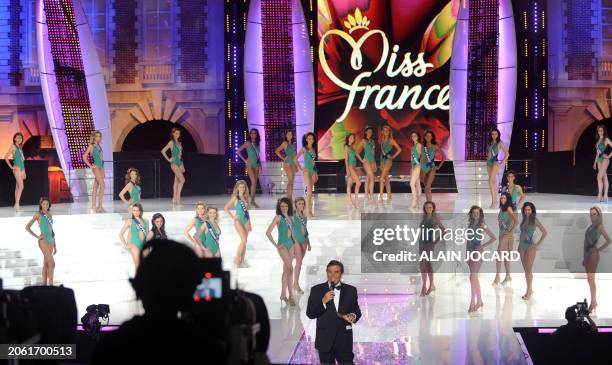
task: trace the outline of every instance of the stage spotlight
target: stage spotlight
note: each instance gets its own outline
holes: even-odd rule
[[[107,321],[106,326],[109,322],[110,306],[107,304],[97,304],[99,305],[92,304],[87,307],[86,312],[87,312],[81,319],[82,326],[85,331],[91,333],[92,337],[98,338],[101,326],[100,318]]]

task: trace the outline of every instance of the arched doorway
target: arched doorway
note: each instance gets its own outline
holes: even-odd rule
[[[121,152],[152,151],[160,151],[169,141],[172,128],[179,128],[181,131],[183,150],[185,153],[192,152],[197,152],[196,144],[192,136],[182,125],[165,120],[152,120],[145,123],[139,124],[129,132],[124,141],[121,148]]]

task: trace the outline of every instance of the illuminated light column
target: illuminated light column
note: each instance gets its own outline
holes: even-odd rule
[[[93,181],[93,175],[83,162],[81,157],[88,145],[91,132],[96,129],[101,131],[103,156],[105,161],[112,161],[112,139],[108,103],[103,75],[92,34],[80,2],[76,0],[39,0],[37,10],[37,45],[42,92],[48,117],[61,166],[68,181],[73,198],[78,199],[88,195]],[[105,166],[106,180],[106,194],[112,194],[112,164],[108,162]]]

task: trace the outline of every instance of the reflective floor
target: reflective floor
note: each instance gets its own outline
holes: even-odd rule
[[[469,285],[465,271],[436,275],[436,291],[428,297],[419,298],[420,277],[413,274],[362,274],[360,268],[360,231],[359,220],[361,212],[409,212],[409,195],[395,193],[393,203],[380,206],[367,206],[359,210],[348,208],[344,195],[318,194],[316,202],[316,218],[309,221],[312,250],[306,255],[300,283],[306,291],[295,308],[282,305],[279,299],[281,266],[276,250],[265,237],[265,230],[273,218],[277,196],[260,196],[258,202],[262,208],[251,211],[253,226],[246,255],[249,268],[237,269],[229,266],[239,243],[230,218],[221,213],[221,250],[226,269],[231,270],[232,285],[261,295],[265,300],[271,320],[272,336],[268,354],[274,363],[309,363],[318,361],[314,343],[315,323],[305,316],[308,288],[325,280],[325,264],[331,259],[339,259],[347,265],[344,280],[359,289],[363,318],[354,328],[356,362],[360,364],[390,363],[455,364],[527,363],[512,329],[513,326],[556,326],[564,323],[563,316],[566,307],[588,296],[588,287],[583,275],[536,274],[534,280],[534,296],[528,303],[520,299],[525,290],[523,276],[515,274],[510,287],[491,287],[492,275],[481,274],[484,307],[475,314],[468,314]],[[107,213],[91,214],[87,202],[52,206],[58,251],[56,258],[56,283],[74,288],[80,317],[90,303],[108,303],[111,307],[111,323],[118,324],[142,311],[127,280],[134,273],[131,258],[119,243],[118,234],[128,210],[118,202],[107,201]],[[32,206],[16,215],[11,208],[0,208],[0,274],[6,287],[16,289],[39,282],[42,257],[35,241],[23,228],[37,208]],[[222,209],[228,196],[187,197],[181,207],[173,207],[168,199],[143,200],[146,218],[159,211],[165,216],[170,237],[184,242],[183,230],[194,215],[193,205],[200,199]],[[594,201],[593,197],[537,194],[530,194],[527,199],[535,202],[539,211],[573,211],[587,214]],[[599,306],[595,320],[600,325],[612,325],[612,275],[597,274]],[[464,212],[473,204],[489,200],[478,196],[460,197],[455,194],[434,194],[439,211]],[[610,253],[605,251],[600,260],[610,260]],[[607,204],[601,208],[608,212]]]

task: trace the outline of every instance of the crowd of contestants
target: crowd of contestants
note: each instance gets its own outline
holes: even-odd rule
[[[282,161],[288,180],[286,196],[277,201],[275,216],[266,231],[267,238],[276,249],[283,263],[280,299],[291,305],[295,305],[294,294],[304,293],[298,284],[303,258],[311,248],[307,227],[308,219],[314,217],[313,191],[318,178],[316,169],[317,143],[314,133],[304,134],[300,150],[295,146],[293,130],[284,132],[284,139],[275,152]],[[483,209],[473,205],[468,213],[467,226],[475,230],[480,228],[486,233],[487,239],[468,241],[466,251],[481,251],[496,241],[499,253],[514,251],[514,233],[519,232],[518,247],[527,285],[523,300],[529,300],[532,295],[533,268],[536,252],[548,233],[537,217],[535,204],[525,201],[525,194],[512,171],[506,171],[507,184],[498,195],[497,171],[508,162],[509,152],[500,139],[500,130],[492,129],[487,150],[487,167],[492,208],[499,206],[498,221],[498,236],[485,224]],[[375,174],[380,168],[378,202],[392,201],[390,173],[394,159],[400,155],[402,149],[394,139],[390,126],[383,126],[379,142],[375,142],[373,127],[366,128],[362,139],[358,143],[356,134],[346,135],[344,151],[347,184],[346,193],[348,205],[358,209],[362,172],[356,165],[359,160],[365,173],[364,194],[365,203],[375,204]],[[239,268],[248,266],[245,257],[248,237],[252,230],[249,208],[258,208],[255,199],[257,182],[262,168],[259,156],[260,137],[257,129],[252,129],[246,142],[238,148],[238,155],[245,162],[250,185],[244,180],[237,181],[224,210],[232,220],[240,240],[233,264]],[[421,225],[426,228],[444,228],[437,214],[431,188],[437,172],[444,163],[443,157],[436,162],[436,155],[442,156],[433,132],[427,130],[422,136],[415,132],[411,133],[411,208],[420,207],[421,187],[424,186],[426,201],[422,206],[423,214]],[[128,206],[130,218],[126,219],[120,231],[119,238],[137,266],[141,250],[147,240],[167,238],[164,216],[157,212],[149,222],[143,215],[144,211],[140,200],[141,182],[139,171],[135,168],[129,168],[125,177],[125,185],[118,197]],[[217,208],[198,202],[195,208],[195,215],[183,232],[200,257],[221,257],[219,213]],[[44,284],[53,285],[54,265],[53,254],[57,253],[50,199],[41,197],[38,210],[26,226],[26,230],[36,238],[44,257],[42,275]],[[601,209],[596,206],[590,209],[591,224],[585,232],[583,261],[591,294],[590,311],[597,307],[595,278],[600,252],[612,242],[603,225]],[[94,179],[92,190],[92,211],[105,212],[102,204],[105,187],[103,153],[100,144],[102,136],[99,131],[93,131],[82,161],[93,171]],[[180,204],[182,190],[185,180],[180,128],[173,128],[170,140],[160,152],[174,171],[173,204]],[[606,128],[602,125],[597,128],[596,156],[593,166],[598,172],[598,201],[607,200],[608,181],[605,173],[612,153],[612,143],[608,137]],[[20,210],[19,201],[26,175],[22,148],[23,136],[18,132],[4,158],[16,178],[15,209]],[[469,263],[471,294],[469,312],[477,311],[483,305],[478,274],[482,262],[472,259]],[[421,296],[426,296],[435,290],[434,274],[431,262],[424,260],[419,263],[422,280]],[[496,261],[496,273],[493,285],[507,285],[511,280],[510,261]],[[300,170],[303,175],[307,196],[293,199],[295,176]],[[421,240],[418,247],[422,251],[433,251],[437,240]],[[34,233],[31,228],[34,222],[38,222],[40,234]],[[500,282],[502,265],[506,276]],[[502,161],[498,157],[501,150],[504,154]]]

